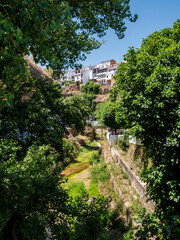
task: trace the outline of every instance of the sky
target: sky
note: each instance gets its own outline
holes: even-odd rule
[[[133,15],[138,13],[138,18],[135,23],[127,22],[127,28],[125,32],[125,37],[122,39],[118,39],[113,29],[108,30],[107,35],[102,39],[106,40],[106,43],[96,50],[94,50],[88,55],[86,60],[82,62],[82,66],[95,65],[106,60],[114,59],[118,62],[123,60],[123,55],[127,53],[129,47],[133,47],[138,48],[141,46],[142,40],[152,33],[168,27],[172,28],[175,21],[180,18],[180,0],[130,0],[130,8]]]

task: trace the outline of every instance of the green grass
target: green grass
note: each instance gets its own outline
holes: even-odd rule
[[[80,165],[86,163],[88,163],[90,158],[91,158],[92,154],[98,154],[98,151],[96,150],[92,151],[91,149],[91,151],[87,149],[87,151],[81,152],[75,160],[75,162],[70,164],[66,167],[66,169],[69,168]]]
[[[99,158],[99,153],[97,152],[93,152],[89,160],[89,162],[92,166],[93,163],[97,163],[101,160]]]
[[[124,172],[123,168],[122,170],[122,174],[124,179],[129,179],[129,178],[126,172]]]
[[[94,141],[92,141],[88,139],[87,142],[88,145],[91,146],[97,146],[97,143]]]
[[[96,198],[99,194],[98,184],[96,183],[92,183],[91,181],[89,188],[88,187],[88,191],[90,198],[92,196],[96,196]]]
[[[82,150],[77,157],[74,162],[68,165],[65,169],[66,170],[79,166],[90,162],[90,159],[95,159],[99,158],[98,150],[95,150],[94,149],[95,147],[91,146],[93,147],[82,147]],[[72,184],[74,182],[78,182],[79,178],[79,174],[80,176],[85,170],[86,172],[87,168],[83,170],[82,171],[73,173],[67,177],[65,177],[69,180],[67,182],[63,184],[64,188],[68,189],[68,186]],[[84,180],[83,182],[85,182]]]
[[[108,169],[107,170],[107,165],[103,163],[99,163],[101,164],[95,164],[92,169],[91,172],[91,176],[93,184],[94,183],[103,182],[103,183],[109,181],[110,175]]]
[[[91,149],[84,146],[82,146],[80,147],[80,151],[79,155],[84,155],[82,154],[87,153],[91,151]]]
[[[143,208],[140,203],[139,200],[139,196],[135,191],[134,189],[134,195],[138,196],[137,197],[137,199],[135,199],[132,195],[131,198],[131,204],[132,202],[131,209],[135,212],[133,213],[138,214],[139,210],[143,209]]]
[[[85,193],[86,195],[86,191],[85,186],[83,182],[74,182],[70,184],[69,183],[68,190],[69,196],[73,198],[73,199],[77,197],[82,197]]]
[[[87,171],[87,168],[85,169],[80,172],[71,174],[72,175],[68,176],[68,181],[69,183],[74,182],[80,181],[79,180],[79,174],[80,176],[83,172]]]

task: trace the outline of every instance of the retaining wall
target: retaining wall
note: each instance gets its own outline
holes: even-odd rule
[[[152,201],[148,201],[148,196],[147,198],[145,183],[141,181],[139,177],[135,175],[135,174],[131,169],[128,163],[123,160],[120,156],[118,152],[114,147],[110,147],[111,155],[112,153],[112,158],[115,160],[116,164],[121,166],[128,176],[131,182],[132,187],[134,188],[139,195],[140,197],[140,201],[141,203],[148,211],[153,212],[154,206],[155,206],[153,202]],[[121,195],[121,191],[120,188],[118,188],[117,184],[113,184],[114,186],[115,191],[119,194],[117,195]]]

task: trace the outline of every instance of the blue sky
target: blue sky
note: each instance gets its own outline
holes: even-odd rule
[[[117,37],[113,30],[108,30],[107,35],[102,39],[106,40],[106,43],[96,50],[94,50],[88,55],[86,60],[81,64],[84,66],[97,64],[102,61],[110,59],[114,59],[117,61],[123,61],[123,55],[127,53],[129,47],[132,46],[136,48],[141,47],[142,39],[147,37],[147,36],[155,31],[158,31],[167,27],[173,27],[173,23],[180,17],[180,0],[131,0],[130,5],[132,14],[138,13],[138,20],[134,23],[127,22],[127,28],[125,33],[125,37],[121,40]]]

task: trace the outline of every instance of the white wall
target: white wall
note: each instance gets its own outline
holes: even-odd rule
[[[135,144],[138,145],[142,145],[141,141],[140,140],[140,139],[135,138],[137,137],[130,136],[129,139],[129,143]]]
[[[119,139],[123,138],[123,135],[112,135],[112,134],[111,132],[107,132],[106,136],[108,141],[110,145],[115,144],[117,144],[117,140],[119,137]],[[137,145],[142,145],[141,141],[139,140],[141,139],[136,139],[135,137],[131,136],[129,138],[129,143]]]
[[[117,142],[118,135],[112,135],[111,132],[107,132],[106,136],[108,141],[110,145],[116,144]]]
[[[92,69],[88,70],[87,70],[83,72],[83,81],[82,79],[83,83],[84,84],[85,84],[92,79],[93,75],[93,73]]]

